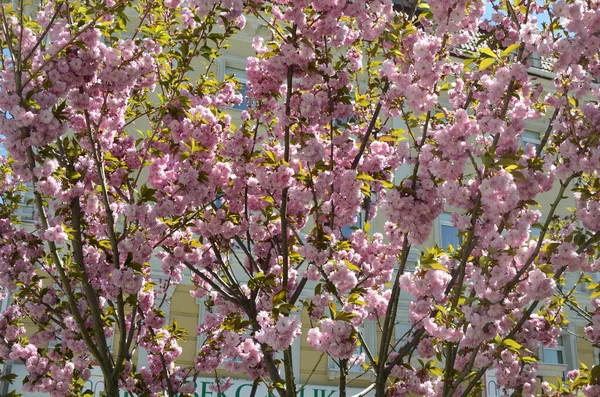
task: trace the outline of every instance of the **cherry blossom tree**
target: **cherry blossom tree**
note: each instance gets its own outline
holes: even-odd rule
[[[48,1],[29,3],[1,4],[0,131],[8,154],[0,164],[0,286],[11,303],[0,317],[0,359],[23,361],[29,374],[22,389],[58,396],[84,395],[92,364],[100,365],[107,395],[172,396],[193,393],[195,377],[222,369],[254,379],[253,396],[261,383],[278,396],[298,396],[300,379],[294,379],[291,344],[302,335],[301,312],[309,315],[307,344],[334,360],[340,371],[339,396],[347,396],[348,368],[360,364],[375,380],[361,395],[478,396],[483,375],[492,368],[500,385],[518,396],[535,395],[538,347],[555,345],[571,309],[590,322],[583,337],[600,346],[600,288],[588,275],[600,271],[600,125],[599,92],[600,3],[592,1],[537,1],[392,0],[232,0]],[[190,369],[177,363],[185,330],[164,320],[162,293],[187,277],[194,283],[193,296],[205,299],[206,318],[197,331],[205,340]],[[254,56],[247,58],[245,99],[235,76],[217,79],[216,64],[234,38],[244,34],[247,19],[263,28],[251,42]],[[547,394],[600,396],[600,366],[570,372],[569,380]],[[462,236],[458,247],[440,247],[427,244],[435,221],[445,209]],[[409,332],[396,339],[400,293],[410,293]],[[16,215],[26,192],[33,193],[35,224],[24,226]],[[368,350],[360,325],[375,320],[380,332],[377,350]],[[565,286],[566,274],[576,274],[589,288],[587,301],[575,301],[576,286]],[[528,122],[544,125],[538,145],[520,144]],[[549,77],[545,82],[528,72],[532,56],[543,57]],[[137,368],[133,356],[141,347],[148,352],[148,366]],[[422,249],[416,269],[407,268],[411,247]],[[160,264],[166,283],[153,280],[151,262]],[[231,109],[243,101],[249,105],[238,119]],[[385,228],[370,230],[373,219],[385,219]],[[219,378],[215,388],[224,391],[229,381]],[[550,197],[548,205],[538,204],[539,197]],[[560,211],[570,199],[572,212]],[[411,170],[401,178],[398,169]]]

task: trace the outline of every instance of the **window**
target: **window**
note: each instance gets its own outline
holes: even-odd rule
[[[205,298],[196,298],[196,303],[198,306],[198,326],[203,325],[205,321],[205,317],[206,309],[204,304],[205,302]],[[196,353],[200,350],[206,341],[206,337],[202,334],[196,334]]]
[[[332,120],[332,124],[334,127],[338,127],[339,130],[343,130],[347,128],[349,126],[354,123],[357,123],[359,120],[357,116],[355,115],[350,115],[349,117],[343,118],[336,118]]]
[[[357,346],[354,353],[357,357],[356,360],[352,360],[352,359],[348,361],[348,372],[365,372],[361,364],[359,365],[360,360],[357,358],[362,354],[366,361],[366,355],[364,347],[357,338]],[[364,323],[358,330],[366,341],[366,328]],[[337,364],[332,360],[329,362],[334,364],[332,369],[337,369]]]
[[[530,236],[531,238],[536,240],[539,239],[539,238],[541,234],[541,226],[537,226],[535,225],[531,227],[530,232]]]
[[[412,327],[408,320],[404,319],[405,320],[400,320],[398,324],[397,323],[395,327],[396,341],[400,341],[399,346],[401,346],[408,342],[410,340],[410,336],[409,332],[410,332]],[[404,315],[407,316],[408,314]]]
[[[8,291],[4,289],[0,289],[0,313],[4,312],[8,307],[9,306],[11,297],[8,293]]]
[[[224,73],[227,77],[233,75],[238,81],[238,91],[242,96],[242,102],[238,105],[234,105],[233,108],[234,109],[242,111],[248,110],[249,104],[249,100],[247,96],[247,90],[248,92],[247,83],[247,79],[245,70],[241,68],[237,68],[230,66],[225,66]]]
[[[484,395],[488,397],[500,397],[501,395],[501,388],[498,384],[496,379],[495,376],[488,377],[488,373],[486,371],[486,386]]]
[[[521,139],[521,143],[524,149],[527,144],[530,144],[534,146],[538,154],[540,150],[541,140],[540,134],[537,132],[527,130],[523,132]]]
[[[358,215],[357,214],[357,219],[355,223],[341,227],[341,234],[343,238],[348,239],[354,232],[356,230],[363,228],[364,224],[367,220],[367,215],[369,211],[371,202],[371,197],[366,197],[363,203],[362,208]]]
[[[345,226],[341,228],[341,233],[343,238],[347,239],[353,234],[355,230],[357,230],[361,228],[363,223],[363,211],[361,211],[358,215],[357,217],[357,221],[353,224]]]
[[[538,371],[538,375],[543,376],[546,380],[548,376],[553,379],[560,378],[565,379],[567,371],[574,369],[573,363],[578,363],[577,341],[575,337],[571,336],[576,334],[577,330],[576,326],[570,325],[568,329],[557,339],[557,345],[553,347],[540,346],[538,357],[539,364]]]
[[[371,353],[374,354],[376,347],[377,332],[375,322],[370,320],[365,320],[364,322],[357,330],[361,334],[364,341],[367,345]],[[339,377],[339,371],[338,362],[330,357],[328,357],[328,368],[329,378],[332,379]],[[355,373],[364,373],[365,371],[362,365],[358,365],[357,362],[353,362],[349,359],[348,364],[348,372]],[[358,344],[355,349],[354,354],[358,355],[363,354],[364,362],[368,364],[369,360],[364,349],[364,345]]]
[[[538,52],[533,52],[529,57],[529,62],[531,67],[536,68],[542,68],[542,61],[541,57]]]
[[[440,236],[441,248],[446,249],[451,245],[455,250],[460,246],[462,242],[462,238],[459,234],[459,230],[454,226],[453,226],[450,213],[442,213],[440,217]]]
[[[15,215],[23,222],[30,223],[34,221],[34,206],[33,201],[34,197],[33,190],[33,184],[30,182],[24,184],[26,191],[18,192],[21,197],[20,207],[15,211]],[[0,157],[6,157],[7,153],[5,148],[0,142]],[[3,137],[0,135],[0,139]]]
[[[34,199],[33,186],[31,182],[29,182],[24,185],[27,191],[20,192],[22,197],[19,209],[15,213],[19,218],[23,222],[30,223],[34,221],[34,216],[35,208],[33,202]]]
[[[537,223],[531,225],[530,230],[530,239],[537,240],[540,238],[543,225],[546,223],[547,219],[545,216],[541,216]],[[545,238],[548,238],[548,235],[549,231],[547,230],[545,234]]]
[[[554,347],[546,347],[544,346],[541,348],[540,361],[547,364],[555,364],[562,365],[566,364],[565,355],[565,338],[562,336],[557,339],[557,345]]]
[[[216,196],[214,203],[215,208],[219,209],[220,208],[222,207],[223,203],[223,197],[226,195],[223,193],[217,193]]]

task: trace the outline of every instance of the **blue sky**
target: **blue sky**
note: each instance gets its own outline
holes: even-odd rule
[[[492,2],[488,1],[486,1],[486,9],[484,15],[485,18],[491,18],[491,17],[493,13]],[[541,30],[542,26],[541,24],[545,22],[549,22],[548,13],[545,13],[537,15],[538,21],[538,25]],[[541,1],[540,3],[537,4],[541,4]]]

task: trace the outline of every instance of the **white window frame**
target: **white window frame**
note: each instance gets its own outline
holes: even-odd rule
[[[574,369],[573,363],[578,363],[577,350],[577,344],[575,338],[570,333],[565,331],[561,334],[562,346],[559,346],[551,348],[541,345],[538,350],[538,367],[539,369],[538,374],[545,377],[550,376],[557,376],[557,373],[562,373],[563,378],[565,377],[568,370]],[[545,351],[561,351],[563,363],[554,363],[545,361]],[[569,331],[574,334],[576,330],[575,325],[569,326]]]
[[[198,316],[197,323],[198,327],[204,323],[205,312],[204,303],[206,299],[204,298],[196,298],[196,304],[198,304]],[[199,352],[204,343],[206,339],[196,332],[196,355],[198,351]]]
[[[539,357],[539,361],[545,364],[558,365],[567,365],[566,354],[566,339],[562,334],[559,338],[559,343],[556,347],[552,347],[540,346]],[[559,357],[562,362],[551,362],[547,361],[547,355],[552,352],[557,352],[556,356]]]

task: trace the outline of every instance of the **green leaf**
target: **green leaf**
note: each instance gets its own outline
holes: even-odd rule
[[[274,197],[268,196],[261,196],[260,199],[262,200],[270,203],[274,203],[275,202],[273,198]]]
[[[494,58],[487,58],[481,61],[479,68],[479,71],[482,71],[486,69],[492,65],[496,62],[496,59]]]
[[[67,177],[71,180],[77,180],[83,176],[79,173],[75,171],[69,171],[71,170],[67,171]]]
[[[506,339],[502,342],[503,344],[503,345],[507,347],[511,350],[520,350],[522,347],[522,345],[512,339]]]
[[[140,190],[141,198],[144,201],[149,201],[156,202],[156,200],[154,196],[157,190],[155,189],[148,188],[146,184],[143,184]]]
[[[551,264],[541,264],[543,265],[539,265],[538,268],[547,275],[549,275],[553,274],[553,269]]]
[[[276,164],[278,163],[277,158],[275,153],[271,151],[265,151],[265,153],[269,161],[268,160],[267,164]]]
[[[99,243],[100,247],[106,248],[107,249],[111,249],[111,244],[109,240],[100,240]]]
[[[353,271],[360,272],[360,268],[359,268],[355,265],[347,260],[344,260],[344,262],[346,266],[348,269]]]
[[[514,43],[501,52],[501,57],[506,57],[515,50],[520,47],[520,43]]]
[[[337,313],[336,306],[334,302],[329,302],[329,304],[328,304],[331,314],[332,317],[336,317]]]
[[[292,311],[297,309],[298,308],[294,305],[290,303],[281,303],[273,307],[281,313],[284,314],[288,314]]]
[[[560,244],[557,242],[550,242],[552,243],[548,243],[542,247],[542,252],[546,252],[550,254],[551,254],[557,249]]]
[[[111,152],[107,151],[104,154],[104,160],[113,163],[118,164],[119,162],[119,161]]]
[[[353,313],[341,312],[334,318],[337,320],[349,322],[351,322],[349,321],[357,315]]]
[[[599,383],[600,385],[600,364],[596,365],[591,369],[591,377],[593,381],[594,379],[594,384],[598,385]]]
[[[6,374],[0,377],[0,380],[7,382],[10,384],[12,384],[15,379],[17,378],[17,374],[11,373],[7,374]]]
[[[484,166],[488,167],[488,168],[492,166],[493,163],[494,165],[494,160],[491,154],[487,152],[481,157],[481,160]]]
[[[286,290],[282,290],[273,296],[272,300],[273,304],[276,304],[284,301],[286,297]]]
[[[285,390],[286,388],[285,382],[283,380],[279,380],[275,382],[274,381],[273,386],[278,389],[282,389]]]
[[[482,48],[479,50],[481,54],[483,54],[488,56],[492,58],[498,58],[497,54],[493,52],[490,48],[486,47],[484,48]]]
[[[317,284],[315,288],[315,295],[320,295],[322,290],[322,284]]]
[[[519,171],[513,170],[511,173],[512,176],[513,174],[513,177],[523,182],[526,182],[527,180],[527,178]]]
[[[365,173],[361,173],[355,178],[359,180],[371,181],[375,181],[375,178]]]
[[[463,66],[466,68],[477,59],[475,58],[470,58],[466,59],[463,63]]]
[[[340,251],[349,250],[351,247],[351,245],[349,241],[345,240],[339,240],[336,247],[336,251]]]
[[[430,269],[443,271],[445,272],[448,272],[448,269],[440,263],[439,262],[435,262],[430,265],[428,265],[432,268]]]
[[[384,188],[390,189],[394,187],[393,183],[390,182],[386,180],[378,180]]]

